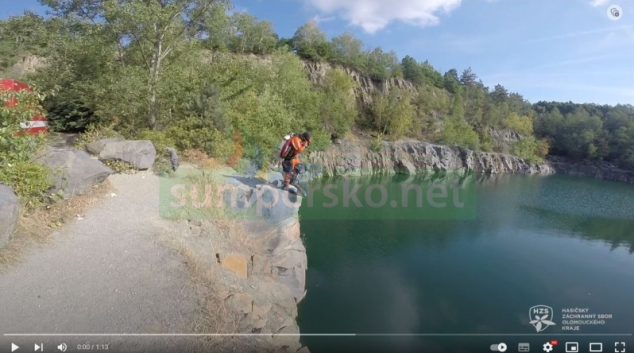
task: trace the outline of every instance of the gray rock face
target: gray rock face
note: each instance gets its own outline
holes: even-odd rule
[[[524,137],[512,129],[488,129],[488,134],[492,137],[493,145],[496,151],[500,151],[504,153],[510,153],[514,144],[519,141]]]
[[[108,139],[104,139],[93,142],[86,145],[86,150],[90,153],[95,155],[99,155],[102,151],[104,148],[106,144],[110,143],[123,141],[123,139],[119,138],[110,138]]]
[[[61,189],[64,190],[64,197],[67,198],[84,193],[93,185],[103,182],[113,171],[105,166],[98,160],[91,158],[86,152],[77,150],[62,150],[50,149],[43,154],[36,157],[35,161],[50,168],[52,172],[51,177],[53,184],[53,193]]]
[[[547,175],[554,173],[554,169],[547,163],[534,164],[528,163],[519,157],[496,153],[478,153],[468,149],[458,147],[453,148],[416,141],[406,142],[383,143],[382,149],[376,150],[361,142],[351,142],[345,141],[328,150],[313,152],[308,155],[307,164],[311,169],[310,173],[327,176],[345,175],[404,174],[411,175],[437,171],[463,174],[470,171],[493,174],[500,173],[535,174]]]
[[[591,178],[630,183],[634,183],[634,172],[632,171],[621,169],[614,165],[604,162],[574,162],[565,158],[552,156],[548,158],[549,162],[558,173],[575,176],[591,177]]]
[[[111,142],[104,145],[103,149],[99,154],[99,158],[102,160],[121,160],[130,163],[135,166],[136,169],[143,170],[151,168],[154,163],[156,156],[156,151],[151,141],[147,140],[139,140],[137,141],[129,141]]]
[[[363,105],[367,106],[372,103],[374,92],[388,93],[391,88],[398,88],[410,91],[411,93],[416,94],[417,90],[413,83],[404,79],[396,78],[392,78],[382,81],[378,81],[374,80],[355,69],[349,67],[321,62],[301,61],[311,81],[318,84],[324,81],[329,71],[336,68],[342,70],[350,76],[357,84],[355,90],[355,94]]]
[[[12,235],[18,219],[19,209],[19,200],[12,188],[2,184],[0,184],[0,247],[2,247],[8,242]]]

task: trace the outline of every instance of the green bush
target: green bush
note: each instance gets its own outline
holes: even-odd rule
[[[108,125],[104,124],[93,124],[89,125],[85,132],[81,134],[78,138],[76,142],[76,147],[80,149],[84,149],[87,144],[103,139],[112,138],[119,136],[119,135],[114,129],[115,124],[116,126],[116,121]]]
[[[48,98],[42,103],[47,113],[47,119],[49,123],[49,129],[52,131],[64,132],[77,131],[84,131],[92,124],[96,123],[94,112],[77,98],[71,97],[67,91],[63,91],[53,96]]]
[[[371,140],[369,145],[371,150],[375,152],[379,152],[384,148],[383,135],[384,134],[379,134]]]
[[[169,155],[165,149],[167,147],[174,147],[177,145],[175,141],[172,137],[168,137],[165,132],[156,131],[148,130],[143,130],[136,135],[134,139],[143,140],[150,140],[153,144],[157,152],[157,155],[165,157]]]
[[[44,96],[36,92],[20,91],[0,91],[0,182],[13,188],[24,204],[31,207],[38,205],[51,185],[49,178],[49,172],[48,168],[30,161],[31,157],[44,143],[44,135],[35,136],[28,134],[20,134],[20,122],[29,121],[34,115],[43,115],[43,110],[39,103]]]
[[[537,140],[532,135],[516,142],[513,146],[512,153],[517,156],[521,157],[530,163],[537,163],[542,162],[544,157],[548,152],[549,147],[547,141],[543,140]]]
[[[0,169],[0,182],[13,188],[16,193],[21,200],[23,204],[29,207],[35,207],[39,205],[46,195],[46,192],[50,189],[51,185],[49,177],[49,169],[42,165],[27,161],[21,161],[14,164],[3,165]]]
[[[245,174],[250,166],[251,164],[251,162],[249,160],[245,159],[240,159],[233,168],[240,174]]]
[[[206,152],[210,156],[223,159],[227,158],[233,149],[233,144],[231,136],[228,136],[215,129],[204,126],[202,118],[196,117],[190,117],[175,121],[165,130],[165,134],[167,141],[174,141],[176,146],[179,150],[192,149],[200,149]]]

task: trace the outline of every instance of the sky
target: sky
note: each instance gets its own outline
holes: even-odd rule
[[[518,92],[530,101],[570,101],[581,103],[616,104],[634,104],[634,0],[232,0],[236,9],[248,12],[260,19],[273,22],[277,33],[283,37],[291,37],[300,26],[314,18],[329,38],[349,31],[370,47],[380,46],[386,51],[394,50],[400,58],[409,55],[420,61],[427,60],[441,72],[454,68],[461,72],[469,66],[487,86],[504,85],[510,92]],[[35,0],[0,0],[0,19],[21,14],[25,9],[44,14],[46,10]],[[618,21],[610,20],[607,9],[617,4],[622,10]]]

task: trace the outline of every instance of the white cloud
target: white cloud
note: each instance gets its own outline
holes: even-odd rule
[[[592,0],[590,1],[591,5],[596,7],[604,5],[608,3],[610,1],[608,0]]]
[[[341,16],[351,24],[362,28],[369,33],[374,33],[383,29],[393,21],[401,21],[410,24],[422,27],[435,25],[439,23],[438,13],[443,12],[448,13],[460,6],[462,0],[304,0],[320,11],[327,14],[337,14]]]
[[[548,41],[566,39],[587,36],[595,34],[609,32],[613,32],[617,30],[631,30],[634,26],[634,25],[625,25],[621,26],[612,26],[603,28],[588,30],[574,32],[558,35],[533,39],[526,41],[526,43],[531,43]]]
[[[320,23],[331,21],[335,19],[335,18],[336,17],[332,16],[323,17],[319,15],[316,15],[312,18],[315,22]]]

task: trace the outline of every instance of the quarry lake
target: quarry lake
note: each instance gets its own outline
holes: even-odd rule
[[[369,185],[384,185],[389,200],[382,207],[344,207],[342,201],[323,208],[324,194],[315,194],[311,208],[304,199],[300,212],[301,229],[308,254],[307,295],[299,306],[299,325],[303,334],[358,334],[354,337],[303,336],[302,341],[312,353],[373,351],[449,352],[488,351],[492,343],[506,342],[514,353],[519,342],[532,343],[531,351],[542,351],[541,344],[551,339],[581,342],[582,351],[587,351],[587,342],[603,342],[604,351],[612,351],[615,341],[627,341],[633,347],[632,336],[589,336],[585,334],[634,334],[634,185],[557,175],[548,177],[534,176],[477,177],[465,184],[459,201],[465,203],[464,212],[455,208],[450,190],[446,195],[450,207],[430,214],[426,205],[414,211],[400,207],[401,194],[391,197],[405,183],[418,184],[424,191],[430,188],[431,180],[399,176],[341,178],[326,178],[313,181],[311,187],[346,183],[361,185],[360,198]],[[374,203],[380,198],[380,192],[373,189]],[[538,322],[536,315],[554,325]],[[399,208],[389,201],[393,199],[399,200]]]

